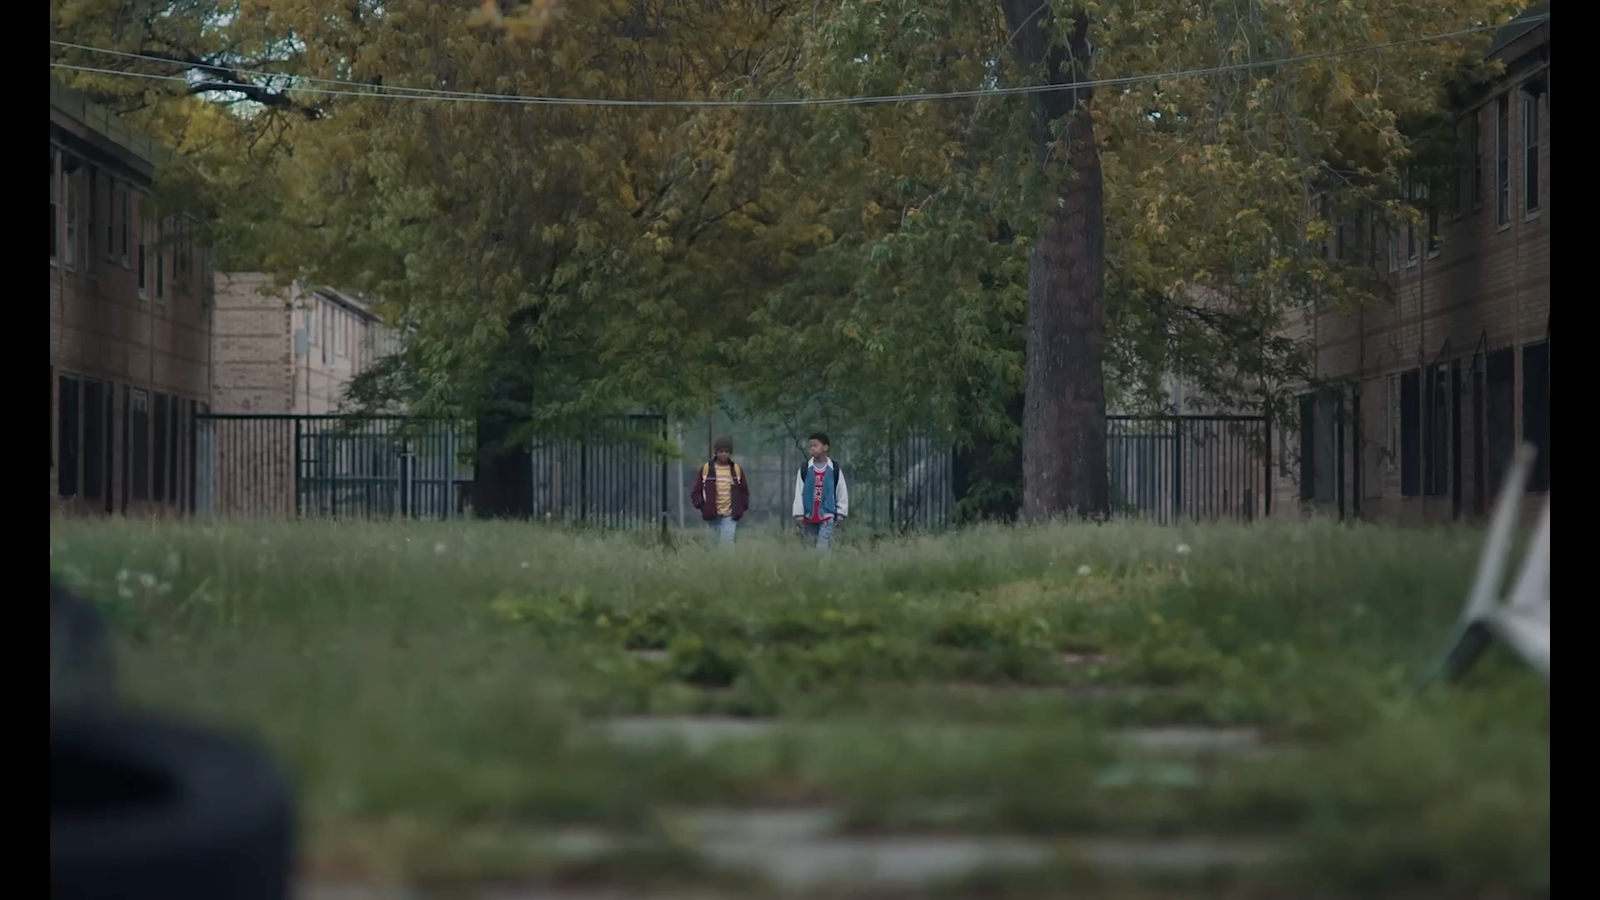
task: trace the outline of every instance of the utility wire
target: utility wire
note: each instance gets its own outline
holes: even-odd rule
[[[198,69],[226,70],[241,75],[342,86],[359,86],[361,90],[346,90],[339,87],[291,87],[286,90],[314,95],[532,105],[716,108],[801,107],[852,106],[965,99],[1120,86],[1277,67],[1460,38],[1502,29],[1504,25],[1478,27],[1424,37],[1379,43],[1281,58],[1151,74],[1094,79],[1061,84],[1046,84],[939,92],[818,98],[730,100],[648,100],[537,96],[374,85],[363,82],[237,69],[220,64],[190,63],[154,56],[52,40],[52,46]],[[51,62],[52,69],[192,84],[186,75],[164,75]],[[1530,25],[1548,21],[1548,14],[1519,19],[1507,24]],[[264,85],[241,84],[237,89],[220,83],[213,89],[222,92]]]

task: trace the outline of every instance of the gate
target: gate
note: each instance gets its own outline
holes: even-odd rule
[[[471,423],[389,416],[208,414],[196,416],[196,513],[202,515],[279,518],[402,519],[448,519],[465,516],[475,477],[473,459],[477,430]],[[607,423],[608,428],[586,440],[537,441],[530,451],[531,508],[538,519],[574,522],[609,528],[663,527],[665,520],[667,479],[665,458],[640,439],[664,439],[664,418],[639,414]]]
[[[463,424],[439,420],[419,422],[398,417],[370,417],[327,415],[251,415],[213,414],[197,416],[197,513],[247,517],[447,519],[463,515],[473,475],[471,465],[459,462],[473,451],[474,430]]]
[[[1251,521],[1271,514],[1270,420],[1264,416],[1217,415],[1137,416],[1107,416],[1107,447],[1113,515],[1150,519],[1163,523],[1231,520]]]

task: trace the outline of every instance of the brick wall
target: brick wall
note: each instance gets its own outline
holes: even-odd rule
[[[1403,231],[1396,238],[1396,264],[1390,265],[1385,241],[1378,253],[1388,292],[1387,299],[1352,314],[1322,311],[1290,324],[1290,333],[1314,340],[1317,377],[1346,384],[1345,409],[1350,415],[1359,396],[1360,418],[1351,417],[1345,428],[1344,499],[1347,513],[1371,520],[1423,523],[1488,514],[1499,486],[1493,469],[1504,449],[1522,442],[1524,414],[1523,348],[1548,341],[1550,295],[1550,212],[1548,92],[1535,99],[1521,87],[1532,79],[1548,79],[1548,66],[1527,67],[1489,94],[1469,115],[1476,118],[1483,183],[1477,203],[1464,202],[1459,215],[1440,214],[1441,245],[1430,254],[1424,224],[1416,230],[1417,253],[1410,259]],[[1409,371],[1427,371],[1442,364],[1448,385],[1459,371],[1459,399],[1446,398],[1445,434],[1459,433],[1459,439],[1445,445],[1444,493],[1427,497],[1426,486],[1403,496],[1397,426],[1427,414],[1427,397],[1418,397],[1417,409],[1402,409],[1399,377]],[[1310,511],[1300,502],[1299,435],[1284,434],[1288,454],[1273,505],[1287,515],[1331,512],[1329,503]],[[1496,423],[1483,381],[1491,352],[1510,350],[1510,400],[1507,419]],[[1508,215],[1500,222],[1496,191],[1499,100],[1505,97]],[[1525,138],[1530,99],[1536,106],[1538,197],[1530,210],[1525,182],[1528,143]]]
[[[213,336],[215,378],[212,390],[214,412],[233,414],[286,414],[292,412],[294,355],[290,305],[294,300],[293,288],[276,288],[270,275],[255,273],[218,273],[216,280],[216,306]]]
[[[51,111],[51,178],[55,212],[49,268],[49,348],[51,375],[51,508],[77,514],[116,512],[165,514],[187,509],[192,497],[194,415],[208,401],[212,318],[208,303],[207,248],[182,237],[181,222],[145,222],[152,163],[53,104]],[[176,397],[171,407],[163,400],[159,417],[170,421],[164,442],[155,433],[158,399]],[[139,404],[144,409],[144,441],[134,447]],[[140,244],[145,245],[145,290],[139,288]],[[165,457],[165,472],[155,471],[159,457]],[[63,376],[72,395],[62,396]]]

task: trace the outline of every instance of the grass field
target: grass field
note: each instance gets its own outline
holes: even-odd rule
[[[1029,865],[988,865],[922,884],[868,886],[862,881],[797,889],[802,896],[1032,896],[1177,897],[1546,897],[1549,884],[1549,717],[1546,687],[1498,649],[1462,685],[1412,693],[1412,680],[1437,651],[1462,603],[1481,539],[1473,530],[1406,531],[1327,525],[1171,529],[1128,525],[975,532],[841,549],[824,561],[788,542],[749,541],[726,553],[689,545],[664,550],[655,536],[581,536],[518,524],[164,525],[54,521],[51,572],[95,598],[115,625],[124,690],[133,700],[259,736],[297,779],[305,824],[305,877],[314,882],[396,886],[463,898],[514,886],[696,889],[696,896],[771,896],[784,882],[759,865],[721,865],[703,842],[706,810],[825,811],[838,817],[835,849],[896,839],[1004,838],[1047,850]],[[1190,871],[1090,864],[1089,846],[1175,847],[1199,841],[1274,848],[1272,855]],[[1154,746],[1162,732],[1129,729],[1191,725],[1190,739],[1236,737],[1237,750]],[[714,727],[732,737],[698,746],[650,737],[670,721],[703,737]],[[733,819],[748,844],[756,820]]]

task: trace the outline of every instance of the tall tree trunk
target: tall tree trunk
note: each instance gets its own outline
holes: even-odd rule
[[[1046,173],[1065,162],[1065,179],[1059,194],[1047,197],[1047,213],[1030,258],[1026,361],[1026,396],[1023,420],[1023,518],[1032,522],[1067,516],[1101,517],[1109,513],[1103,364],[1105,331],[1103,178],[1093,131],[1092,88],[1082,87],[1034,94],[1037,163]],[[1091,55],[1087,12],[1075,8],[1065,42],[1055,39],[1058,29],[1050,0],[1001,0],[1014,51],[1025,67],[1041,69],[1050,84],[1069,84],[1089,79]],[[1062,140],[1052,138],[1060,127]]]
[[[502,382],[495,387],[495,402],[479,413],[477,420],[477,453],[472,494],[475,515],[484,518],[528,519],[532,517],[532,462],[530,450],[525,445],[508,443],[507,439],[517,424],[515,416],[502,407],[515,405],[521,398],[515,382]]]

